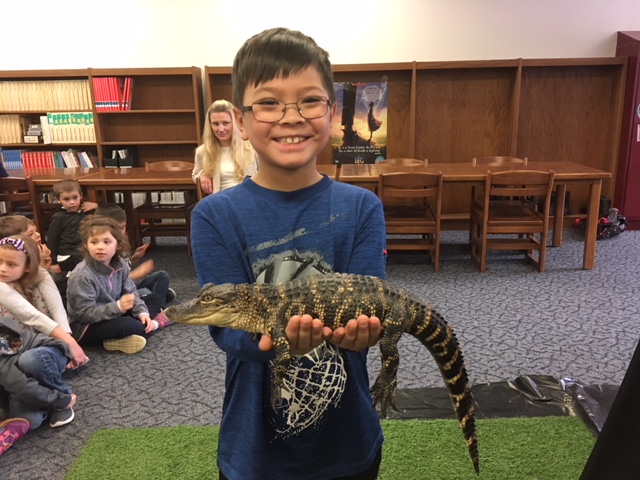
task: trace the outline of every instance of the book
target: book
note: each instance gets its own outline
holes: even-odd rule
[[[334,164],[374,163],[386,159],[387,135],[387,110],[388,104],[387,81],[380,82],[335,82],[337,105],[336,114],[333,118],[331,130],[331,140],[333,159]]]

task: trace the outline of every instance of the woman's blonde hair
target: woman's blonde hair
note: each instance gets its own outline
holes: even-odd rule
[[[95,214],[87,216],[82,222],[80,228],[80,233],[82,240],[82,253],[85,258],[89,258],[90,254],[86,246],[90,237],[109,231],[117,243],[116,253],[113,257],[127,257],[130,253],[130,248],[127,237],[123,234],[119,224],[111,218],[104,216]]]
[[[222,146],[219,140],[213,132],[211,125],[211,113],[226,113],[230,115],[232,125],[231,154],[235,172],[234,176],[236,181],[241,182],[246,175],[245,166],[245,157],[255,155],[250,144],[242,139],[236,118],[234,105],[226,100],[216,100],[211,104],[206,113],[203,131],[203,143],[204,147],[203,170],[207,175],[212,177],[214,171],[220,167]]]
[[[23,296],[31,303],[33,303],[33,290],[39,281],[40,259],[40,250],[36,242],[26,235],[14,235],[5,237],[0,240],[0,248],[7,249],[11,249],[23,252],[26,256],[26,264],[27,268],[24,274],[17,281],[21,288]]]

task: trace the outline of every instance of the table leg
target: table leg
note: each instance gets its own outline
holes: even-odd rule
[[[589,203],[587,217],[587,224],[585,234],[585,239],[583,265],[583,269],[590,270],[594,268],[595,264],[598,219],[599,215],[599,203],[602,186],[602,179],[592,180],[594,181],[590,184]]]
[[[563,228],[564,214],[565,204],[566,184],[560,184],[556,186],[555,209],[554,216],[554,220],[552,240],[552,246],[557,247],[561,246],[562,242]]]

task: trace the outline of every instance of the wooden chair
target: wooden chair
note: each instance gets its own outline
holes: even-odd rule
[[[387,250],[416,251],[427,251],[432,261],[435,272],[439,271],[440,265],[441,207],[442,201],[443,177],[441,173],[397,172],[379,175],[378,194],[384,204],[387,239]],[[405,235],[410,237],[395,238],[388,235]]]
[[[411,166],[424,165],[428,165],[428,159],[401,158],[389,158],[376,163],[383,165],[394,165]]]
[[[179,196],[184,196],[176,201],[176,192],[155,192],[158,196],[157,202],[153,200],[152,192],[148,192],[146,201],[134,209],[134,223],[136,231],[136,244],[141,246],[143,237],[149,236],[151,245],[155,245],[157,236],[186,236],[190,253],[190,223],[191,211],[197,202],[195,192],[187,190],[179,192]],[[194,168],[192,162],[176,161],[162,161],[151,163],[146,163],[144,168],[148,171],[190,171]],[[174,197],[172,203],[163,199],[163,194],[170,194]]]
[[[488,250],[506,250],[525,251],[525,259],[531,260],[540,272],[544,272],[545,266],[551,195],[553,186],[554,171],[513,170],[493,173],[489,171],[486,179],[482,201],[474,205],[471,214],[471,257],[481,272],[486,271],[487,255]],[[530,201],[534,196],[537,201]],[[501,199],[494,200],[494,196]],[[534,253],[538,252],[537,259]]]
[[[34,218],[33,207],[33,201],[35,198],[35,190],[30,178],[14,177],[0,177],[0,202],[4,202],[6,214],[13,214],[17,213],[25,215],[33,219]]]

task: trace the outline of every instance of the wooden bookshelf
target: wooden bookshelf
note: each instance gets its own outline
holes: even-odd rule
[[[78,150],[88,150],[96,156],[100,167],[105,166],[104,159],[110,157],[113,149],[130,149],[138,165],[143,166],[147,162],[166,160],[193,161],[195,148],[201,143],[202,117],[202,82],[201,69],[197,67],[178,68],[96,69],[24,71],[0,71],[0,89],[10,81],[13,88],[20,81],[19,88],[35,99],[59,81],[76,80],[83,81],[88,88],[85,102],[80,109],[67,105],[61,109],[42,108],[34,109],[22,108],[8,109],[0,107],[0,115],[17,115],[29,123],[39,123],[39,116],[58,111],[92,111],[95,127],[95,143],[60,142],[51,144],[34,144],[18,142],[0,143],[0,148],[28,150],[65,150],[71,148]],[[96,94],[93,82],[93,77],[129,77],[134,79],[130,110],[97,111],[95,104]]]
[[[98,155],[103,165],[105,158],[110,158],[114,149],[130,149],[138,166],[143,166],[147,162],[170,160],[193,161],[194,153],[201,140],[202,118],[202,80],[200,68],[196,67],[180,68],[103,69],[90,69],[90,78],[101,77],[131,77],[133,82],[130,110],[96,111],[97,142],[99,150]]]
[[[627,65],[627,57],[604,58],[523,59],[334,65],[334,80],[338,82],[388,81],[388,136],[387,157],[425,158],[434,163],[465,163],[476,157],[494,155],[527,156],[532,166],[543,161],[561,161],[574,162],[612,172],[612,179],[604,182],[602,194],[613,199],[615,187]],[[205,97],[208,104],[217,99],[232,99],[231,67],[205,67]],[[454,214],[468,210],[468,187],[453,185],[445,193],[446,214]],[[586,205],[587,187],[569,186],[571,194],[571,207],[576,214]],[[319,156],[319,163],[332,163],[332,154],[329,145]]]

